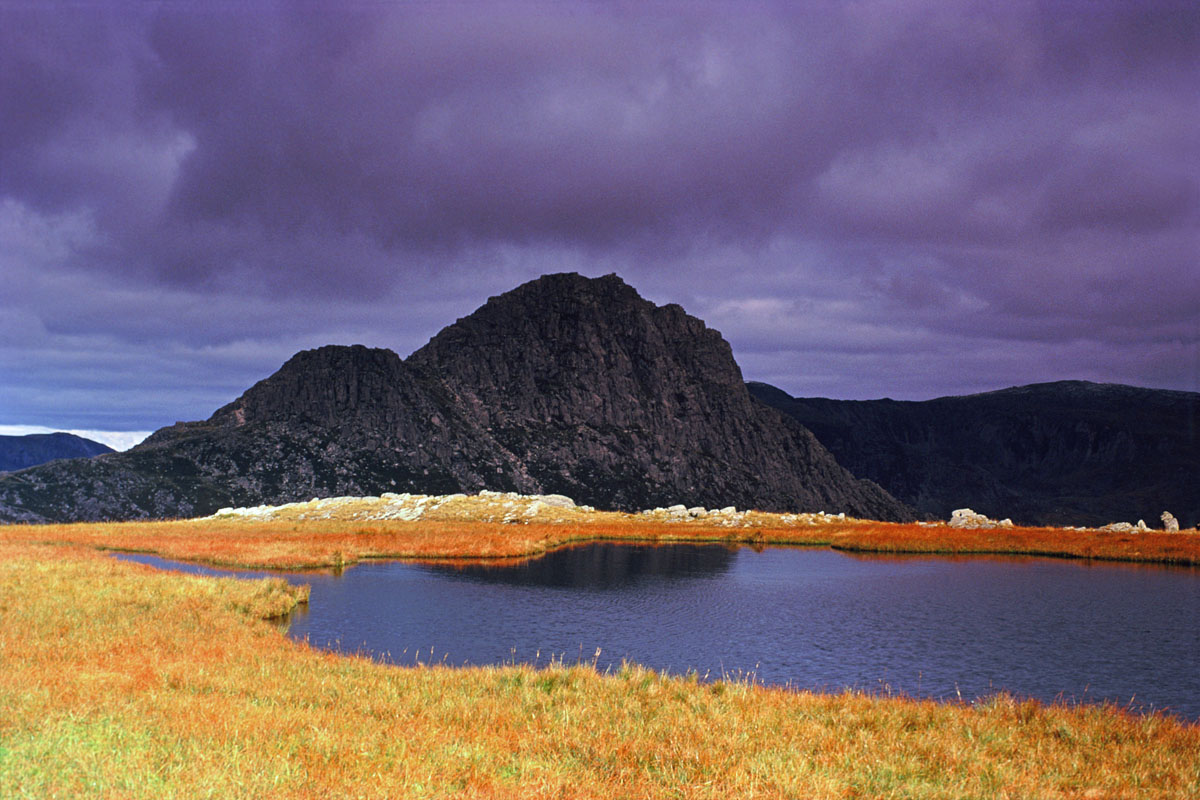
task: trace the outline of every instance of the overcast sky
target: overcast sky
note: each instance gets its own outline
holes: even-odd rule
[[[331,343],[385,345],[404,356],[490,297],[547,272],[618,273],[651,301],[679,303],[728,338],[745,375],[802,396],[919,399],[1067,378],[1200,390],[1200,5],[1193,0],[1110,2],[691,2],[419,3],[0,2],[0,424],[129,432],[207,416],[301,349]]]

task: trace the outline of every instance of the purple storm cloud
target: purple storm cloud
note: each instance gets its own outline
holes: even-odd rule
[[[677,302],[725,334],[748,379],[768,381],[798,396],[927,398],[1067,377],[1200,391],[1200,7],[1193,0],[999,3],[871,0],[794,3],[114,3],[0,3],[0,370],[5,378],[0,423],[128,431],[206,416],[305,346],[360,342],[407,353],[493,295],[546,272],[618,273],[652,301]]]

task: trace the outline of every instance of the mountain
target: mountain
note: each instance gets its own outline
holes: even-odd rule
[[[754,507],[766,510],[822,510],[883,519],[910,519],[913,512],[877,486],[845,471],[803,426],[751,398],[726,341],[674,304],[658,308],[615,276],[593,279],[565,274],[545,276],[489,301],[473,314],[450,325],[405,361],[390,350],[337,346],[302,352],[206,420],[164,427],[134,449],[96,462],[60,462],[0,476],[0,520],[29,521],[191,516],[210,513],[223,506],[289,502],[317,496],[395,492],[445,493],[491,490],[567,494],[583,504],[625,510],[672,504]]]
[[[596,506],[631,509],[681,502],[689,505],[754,507],[762,509],[835,508],[866,516],[900,517],[904,511],[875,486],[859,482],[833,461],[807,430],[752,400],[726,340],[675,304],[659,307],[643,299],[615,275],[592,280],[575,275],[547,276],[491,300],[476,312],[443,330],[407,361],[427,381],[445,386],[457,403],[526,468],[531,478],[546,491],[596,499]]]
[[[112,448],[95,441],[63,432],[46,434],[33,434],[18,436],[0,436],[0,472],[10,471],[22,469],[58,459],[86,458],[114,452]]]
[[[871,479],[920,512],[945,520],[953,509],[966,506],[996,518],[1008,517],[1023,524],[1093,525],[1141,519],[1157,528],[1162,511],[1170,510],[1185,528],[1200,523],[1200,394],[1064,380],[979,394],[922,401],[851,401],[792,397],[769,384],[749,383],[750,394],[806,426],[854,474]]]

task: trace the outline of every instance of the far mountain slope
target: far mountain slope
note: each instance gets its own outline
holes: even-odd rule
[[[112,448],[92,440],[63,432],[45,434],[33,434],[18,436],[0,436],[0,472],[17,470],[45,463],[56,459],[77,458],[87,458],[114,452]]]
[[[792,397],[768,384],[749,383],[751,394],[804,424],[850,471],[873,480],[919,511],[944,520],[954,508],[967,506],[993,517],[1007,517],[1024,524],[1100,524],[1141,519],[1157,527],[1162,510],[1170,510],[1185,527],[1200,523],[1200,394],[1077,381],[1064,381],[919,402],[883,400],[853,401]]]

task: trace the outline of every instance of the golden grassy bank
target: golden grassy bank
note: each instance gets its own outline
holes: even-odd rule
[[[588,541],[701,542],[826,546],[849,551],[886,553],[1028,555],[1200,565],[1200,534],[1153,531],[1138,534],[1053,528],[956,529],[943,525],[903,524],[848,520],[812,525],[782,525],[779,515],[750,512],[747,526],[725,527],[698,522],[670,523],[621,514],[598,512],[571,521],[516,524],[462,520],[397,521],[196,519],[179,521],[0,526],[0,543],[69,543],[104,549],[144,552],[219,565],[276,568],[310,568],[348,565],[369,557],[418,560],[527,558],[564,545]]]
[[[702,684],[633,667],[608,677],[585,667],[399,668],[307,649],[257,617],[280,612],[297,599],[279,582],[218,580],[165,573],[104,557],[89,548],[6,543],[0,551],[0,797],[20,797],[653,797],[1174,798],[1200,795],[1200,729],[1162,716],[1136,717],[1111,708],[1047,706],[1001,698],[976,706],[891,699],[859,694],[819,695],[737,684]]]
[[[1040,527],[1036,528],[1017,527],[970,530],[958,530],[945,525],[896,524],[864,521],[837,533],[830,541],[838,549],[861,552],[960,555],[978,554],[1043,556],[1188,565],[1200,565],[1200,536],[1194,531],[1169,533],[1159,530],[1137,533]]]

